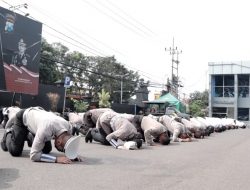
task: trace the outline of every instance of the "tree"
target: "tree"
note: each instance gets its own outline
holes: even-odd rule
[[[120,63],[118,63],[114,56],[108,57],[90,56],[86,56],[79,52],[68,52],[69,49],[65,46],[59,43],[48,44],[43,38],[42,45],[40,67],[40,83],[48,84],[52,84],[59,80],[62,80],[65,76],[69,76],[73,82],[73,84],[69,90],[72,93],[83,94],[87,94],[92,97],[92,101],[98,101],[98,93],[103,89],[107,92],[109,92],[111,102],[120,102],[121,84],[123,84],[122,88],[123,92],[123,99],[126,100],[135,94],[136,87],[140,78],[137,72],[128,69]]]
[[[110,96],[108,92],[105,92],[105,91],[103,88],[100,94],[100,92],[98,93],[99,99],[99,107],[104,108],[110,108],[111,106],[110,101],[109,103]]]
[[[133,95],[134,95],[135,91],[139,78],[139,77],[138,73],[127,69],[121,64],[117,62],[115,58],[113,56],[111,57],[89,57],[90,68],[89,68],[91,71],[88,76],[89,81],[89,90],[92,95],[94,99],[98,100],[98,92],[100,92],[102,88],[103,89],[108,92],[109,92],[110,96],[110,101],[113,102],[119,102],[120,98],[121,80],[123,80],[123,92],[124,90],[123,97],[125,99],[127,99]],[[125,74],[127,76],[123,78],[122,78]]]
[[[189,104],[190,114],[194,116],[199,116],[204,117],[205,115],[204,109],[205,110],[206,110],[208,106],[208,92],[207,90],[203,92],[199,92],[197,91],[195,92],[190,94],[190,99]]]
[[[203,91],[205,92],[194,91],[196,92],[190,94],[190,100],[191,102],[196,100],[200,100],[202,101],[204,105],[208,106],[208,97],[209,93],[208,95],[208,90]]]
[[[82,53],[74,51],[75,52],[69,53],[65,56],[64,73],[64,75],[66,75],[70,76],[72,81],[74,81],[73,85],[70,89],[70,91],[76,93],[81,94],[85,91],[87,90],[88,78],[88,74],[87,70],[89,66],[89,65],[86,55],[85,57]]]
[[[39,79],[40,83],[47,84],[52,84],[58,80],[61,80],[62,78],[62,71],[60,71],[60,69],[57,64],[57,61],[61,61],[65,58],[63,57],[68,49],[64,46],[58,43],[50,44],[44,39],[42,39],[41,53],[41,57],[39,71]]]
[[[73,102],[75,111],[78,113],[80,112],[84,112],[87,111],[89,104],[88,103],[81,100],[71,99]]]

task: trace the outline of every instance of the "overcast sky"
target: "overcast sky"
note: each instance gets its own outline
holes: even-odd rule
[[[208,88],[208,62],[242,61],[246,61],[250,60],[250,29],[249,24],[250,14],[248,1],[237,0],[233,1],[229,0],[211,0],[207,1],[199,0],[86,0],[40,0],[36,1],[32,0],[6,0],[0,2],[0,6],[7,8],[9,7],[5,2],[13,5],[28,4],[28,9],[21,8],[22,12],[15,10],[23,15],[23,11],[43,23],[43,36],[50,42],[61,42],[72,50],[77,50],[88,55],[115,56],[117,60],[131,70],[138,71],[145,79],[157,83],[162,84],[166,83],[168,77],[171,78],[171,55],[164,49],[172,46],[173,38],[178,49],[183,51],[179,56],[179,77],[184,86],[179,92],[188,94],[195,91],[202,91]]]

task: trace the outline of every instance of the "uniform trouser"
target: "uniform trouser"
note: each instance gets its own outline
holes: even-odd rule
[[[13,121],[10,121],[6,127],[8,130],[10,127],[11,131],[11,132],[7,134],[6,139],[6,145],[8,150],[12,156],[21,156],[23,149],[25,141],[29,132],[29,131],[25,125],[24,127],[23,120],[23,114],[25,110],[26,109],[23,109],[19,111],[13,119]],[[45,148],[44,146],[43,151],[44,153],[48,153],[52,150],[52,146],[50,141],[49,141],[45,143]]]
[[[4,115],[3,117],[3,121],[2,125],[5,130],[5,125],[6,127],[7,122],[9,119],[7,115]]]
[[[103,128],[97,129],[98,128],[93,128],[91,131],[92,138],[96,141],[99,142],[104,145],[110,145],[110,144],[106,139],[105,137],[107,136],[103,130],[101,129]]]
[[[7,128],[11,128],[11,132],[7,134],[6,139],[6,145],[8,150],[12,156],[20,156],[22,153],[24,145],[28,132],[29,132],[27,128],[23,124],[23,114],[25,110],[26,109],[23,109],[19,111],[13,119],[13,123],[12,121],[9,121],[7,126],[5,127]]]

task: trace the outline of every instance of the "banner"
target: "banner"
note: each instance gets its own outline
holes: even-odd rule
[[[42,24],[38,22],[1,7],[0,8],[0,90],[4,90],[12,92],[16,92],[20,93],[36,95],[38,94],[39,74],[40,51],[41,49],[41,38]]]

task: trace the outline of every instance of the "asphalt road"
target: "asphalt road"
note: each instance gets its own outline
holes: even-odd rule
[[[68,165],[33,162],[29,160],[29,148],[25,146],[23,156],[18,158],[13,157],[7,152],[0,151],[0,189],[45,190],[69,190],[79,189],[88,190],[163,190],[167,189],[176,190],[188,189],[197,190],[250,190],[250,129],[237,129],[213,134],[209,137],[188,143],[172,143],[167,146],[144,147],[139,150],[116,150],[109,146],[104,146],[97,143],[87,144],[82,136],[80,151],[84,161]],[[3,129],[0,129],[0,139],[3,134]],[[55,148],[52,153],[58,154]]]

